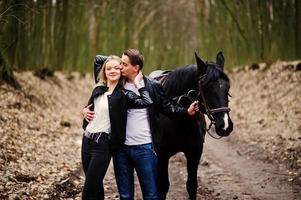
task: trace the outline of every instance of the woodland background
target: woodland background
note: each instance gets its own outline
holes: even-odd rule
[[[222,50],[227,58],[227,68],[260,62],[266,62],[270,63],[276,60],[294,60],[301,57],[301,1],[295,0],[121,0],[0,0],[0,76],[11,74],[11,70],[32,70],[44,68],[55,70],[90,72],[93,59],[96,54],[115,54],[120,55],[126,48],[138,48],[144,53],[146,65],[145,72],[149,72],[156,69],[169,69],[194,62],[194,51],[198,52],[200,56],[209,60],[214,59],[217,51]]]

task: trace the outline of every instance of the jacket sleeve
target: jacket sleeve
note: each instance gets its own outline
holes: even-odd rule
[[[153,104],[153,102],[150,96],[148,91],[147,91],[146,87],[143,87],[138,90],[140,94],[140,96],[131,91],[123,89],[127,99],[127,104],[128,108],[135,108],[139,109],[140,108],[144,108],[148,107]]]
[[[161,113],[169,117],[180,117],[189,116],[187,110],[187,108],[177,106],[173,105],[168,97],[167,97],[163,88],[158,82],[157,84],[155,84],[156,89],[155,91],[158,98],[158,104]]]
[[[109,57],[102,55],[96,55],[94,61],[94,73],[95,83],[97,83],[99,81],[98,76],[99,73],[101,69],[103,64],[106,60]]]

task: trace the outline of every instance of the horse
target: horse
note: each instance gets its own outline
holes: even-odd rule
[[[187,170],[188,176],[186,184],[186,188],[190,199],[192,200],[196,199],[197,189],[198,185],[197,180],[197,174],[199,162],[203,151],[203,145],[206,132],[209,132],[206,125],[204,114],[210,119],[209,130],[214,123],[216,133],[221,137],[229,136],[233,129],[233,123],[229,115],[230,109],[228,105],[229,99],[230,80],[224,71],[224,57],[222,52],[218,52],[216,58],[216,62],[207,61],[206,63],[195,53],[196,64],[187,65],[179,68],[173,71],[154,71],[149,76],[160,81],[166,94],[174,104],[179,106],[188,107],[194,100],[198,101],[200,112],[194,117],[189,116],[182,118],[176,118],[170,119],[160,114],[160,127],[162,131],[162,136],[157,154],[158,158],[158,187],[160,195],[160,199],[165,199],[169,189],[168,169],[169,159],[179,152],[183,152],[187,161]]]

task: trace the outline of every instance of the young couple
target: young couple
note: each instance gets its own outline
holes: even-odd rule
[[[121,200],[134,199],[134,170],[136,171],[142,191],[143,199],[147,200],[152,199],[159,199],[156,176],[157,166],[157,151],[161,133],[158,123],[160,113],[171,117],[175,116],[194,115],[198,110],[197,102],[193,102],[188,109],[174,106],[169,101],[159,83],[142,75],[141,68],[142,70],[144,60],[143,55],[136,49],[128,49],[123,53],[121,59],[117,56],[97,56],[95,60],[97,66],[102,65],[100,72],[96,78],[98,82],[95,87],[89,100],[88,104],[83,110],[84,119],[83,124],[84,134],[82,144],[82,163],[84,172],[86,177],[82,197],[83,200],[104,199],[103,180],[109,165],[110,160],[112,155],[113,159],[114,170],[119,194]]]

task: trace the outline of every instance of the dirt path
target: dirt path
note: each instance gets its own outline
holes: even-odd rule
[[[201,173],[201,180],[205,182],[206,186],[214,190],[214,194],[221,199],[241,199],[282,200],[297,200],[300,195],[300,190],[290,182],[291,178],[286,170],[278,166],[255,159],[241,152],[239,145],[231,143],[226,140],[220,140],[218,141],[208,137],[206,139],[203,160],[207,161],[208,165],[200,168],[199,173]]]
[[[286,169],[252,158],[240,151],[241,151],[241,146],[232,143],[226,139],[220,140],[215,140],[207,136],[205,144],[203,157],[198,171],[198,180],[199,184],[198,193],[198,199],[202,199],[207,200],[211,199],[221,200],[232,199],[255,200],[295,200],[300,199],[300,187],[293,184],[290,180],[292,180]],[[167,199],[171,200],[182,199],[188,199],[185,187],[186,179],[186,161],[183,154],[179,153],[170,160],[170,165],[169,170],[171,186]]]
[[[229,139],[215,140],[207,136],[204,148],[204,153],[199,166],[198,177],[199,186],[198,189],[198,199],[209,200],[222,200],[231,199],[254,200],[295,200],[300,199],[300,187],[291,182],[291,177],[286,169],[280,166],[276,166],[271,163],[266,162],[256,159],[241,151],[245,147],[231,143]],[[187,178],[186,165],[186,160],[183,153],[180,153],[170,159],[169,173],[170,175],[170,190],[167,197],[168,200],[173,200],[188,199],[188,195],[186,191],[186,182]],[[107,174],[105,181],[106,199],[118,199],[118,195],[113,170],[111,165]],[[135,199],[139,200],[143,199],[141,193],[137,178],[135,179],[136,187],[135,189],[136,193]],[[80,199],[80,193],[77,198]]]

